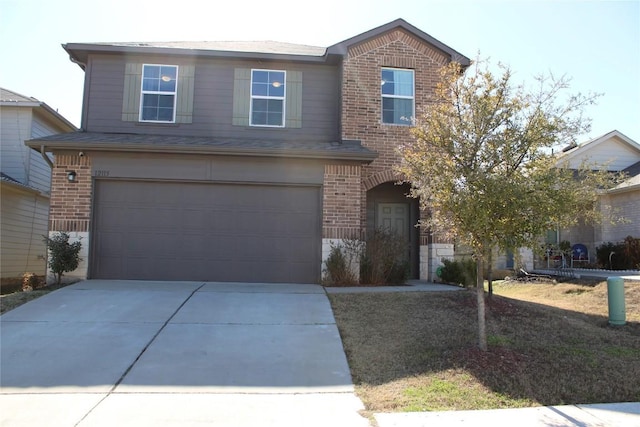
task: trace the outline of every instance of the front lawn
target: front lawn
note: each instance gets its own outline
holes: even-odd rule
[[[371,412],[483,409],[565,404],[640,401],[640,282],[626,282],[627,326],[608,327],[607,317],[606,282],[581,284],[512,284],[498,282],[494,286],[495,295],[487,303],[487,324],[489,352],[477,351],[475,291],[414,293],[329,294],[346,351],[357,393]]]

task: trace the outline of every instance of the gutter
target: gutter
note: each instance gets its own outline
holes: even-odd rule
[[[172,146],[128,144],[118,144],[116,145],[93,142],[89,144],[85,143],[69,144],[49,144],[48,149],[91,151],[126,152],[139,152],[185,154],[197,154],[239,156],[266,157],[295,158],[308,159],[343,160],[361,161],[369,163],[378,157],[378,153],[361,153],[339,152],[334,153],[317,151],[288,149],[262,149],[258,150],[251,148],[234,148],[212,147],[208,148],[200,146],[189,147],[185,146],[176,147]],[[41,153],[45,146],[40,145]]]

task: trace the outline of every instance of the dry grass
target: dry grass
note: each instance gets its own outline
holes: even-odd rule
[[[626,287],[627,325],[620,327],[607,326],[606,282],[598,284],[518,284],[496,283],[493,296],[487,307],[487,327],[490,350],[486,354],[477,350],[475,291],[444,293],[334,294],[330,296],[358,393],[369,411],[459,410],[640,400],[640,282],[627,282]]]
[[[70,284],[72,283],[69,283],[58,285],[53,285],[45,286],[29,292],[24,292],[20,290],[16,290],[15,292],[3,294],[0,295],[0,315],[32,300],[40,297],[50,292]]]

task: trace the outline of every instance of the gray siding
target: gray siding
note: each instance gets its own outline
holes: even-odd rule
[[[31,137],[31,132],[32,112],[30,108],[10,107],[2,106],[0,114],[0,170],[21,183],[27,183],[28,176],[29,150],[23,142]]]
[[[34,114],[32,108],[22,107],[2,107],[0,129],[1,150],[0,155],[0,170],[20,182],[35,188],[43,192],[48,192],[50,188],[50,168],[39,153],[24,145],[25,140],[47,136],[52,134],[59,133],[56,128],[47,122],[37,114]]]
[[[44,276],[46,265],[45,259],[46,251],[42,236],[47,235],[49,199],[32,193],[13,190],[8,185],[3,183],[0,187],[1,198],[0,209],[0,270],[2,278],[10,278],[19,277],[26,272],[31,272]]]
[[[25,149],[28,150],[30,158],[28,186],[29,185],[44,192],[49,192],[51,183],[51,168],[45,161],[40,153],[25,146]],[[54,134],[60,133],[60,131],[44,120],[36,113],[33,118],[32,127],[31,138],[38,138]],[[51,155],[48,156],[52,159]]]
[[[122,121],[122,113],[126,63],[170,63],[181,66],[191,64],[183,59],[173,61],[165,57],[129,57],[123,58],[96,55],[92,57],[87,71],[90,84],[88,90],[86,131],[95,132],[120,132],[204,136],[216,138],[238,138],[292,140],[337,140],[339,133],[339,70],[337,66],[276,62],[267,64],[254,61],[215,59],[202,59],[195,62],[194,92],[192,123],[158,124],[128,122]],[[266,68],[302,72],[302,126],[298,128],[266,128],[233,125],[234,72],[236,68]]]

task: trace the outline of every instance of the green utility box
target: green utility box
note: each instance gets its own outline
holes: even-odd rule
[[[620,277],[609,277],[607,280],[608,302],[609,314],[609,324],[618,326],[621,325],[625,325],[626,321],[624,287],[624,280]]]

